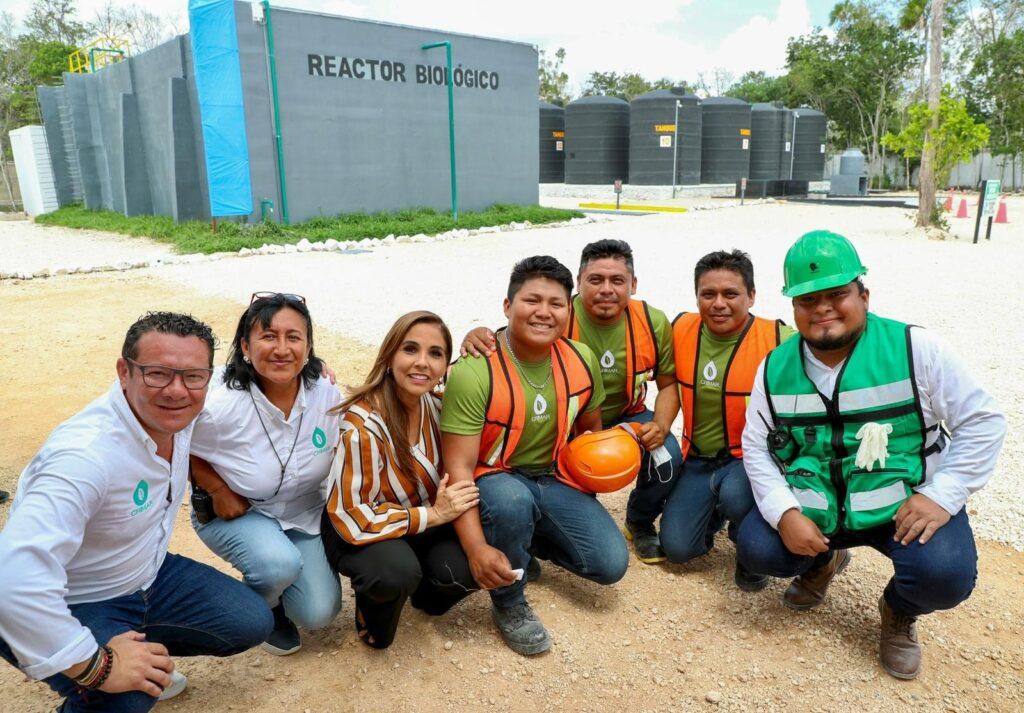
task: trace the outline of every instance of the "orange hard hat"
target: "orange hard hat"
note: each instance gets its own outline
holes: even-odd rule
[[[633,481],[640,470],[642,454],[641,448],[632,431],[621,427],[614,427],[606,430],[586,433],[575,438],[560,450],[558,461],[560,469],[564,475],[585,491],[595,493],[610,493],[621,489]]]

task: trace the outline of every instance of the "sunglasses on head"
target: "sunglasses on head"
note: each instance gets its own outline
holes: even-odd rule
[[[303,296],[291,293],[285,293],[265,291],[251,293],[250,306],[259,299],[268,299],[277,297],[281,297],[289,301],[305,304],[306,300]]]

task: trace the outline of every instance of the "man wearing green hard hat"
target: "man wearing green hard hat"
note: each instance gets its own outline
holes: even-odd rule
[[[758,370],[747,411],[743,442],[744,459],[757,507],[745,519],[738,532],[738,559],[749,571],[777,577],[795,577],[783,596],[785,606],[798,610],[814,609],[824,601],[830,581],[850,563],[849,547],[869,546],[891,559],[895,571],[878,602],[881,617],[880,656],[882,667],[895,678],[915,679],[922,663],[916,631],[916,617],[956,606],[970,596],[977,574],[977,551],[965,508],[967,497],[982,487],[992,474],[1005,431],[1005,419],[995,401],[978,385],[961,363],[926,330],[869,313],[869,292],[862,280],[867,271],[851,241],[831,231],[813,231],[799,238],[785,257],[783,294],[791,298],[800,337],[783,343],[765,358]]]

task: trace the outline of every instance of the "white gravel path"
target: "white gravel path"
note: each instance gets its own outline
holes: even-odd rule
[[[1024,550],[1024,331],[1017,321],[1023,305],[1020,274],[1024,259],[1024,233],[1020,222],[995,226],[992,242],[970,245],[974,220],[952,221],[957,240],[931,241],[912,229],[911,212],[892,208],[858,208],[789,204],[763,204],[713,211],[614,218],[590,225],[478,235],[437,243],[400,244],[361,254],[309,253],[245,257],[143,270],[208,294],[232,298],[245,305],[256,290],[292,291],[306,296],[316,322],[371,345],[377,344],[397,316],[412,309],[429,308],[445,317],[457,341],[471,326],[499,324],[503,321],[501,305],[510,268],[516,259],[539,253],[553,254],[575,272],[582,245],[604,237],[623,238],[634,246],[640,295],[672,315],[694,308],[692,269],[697,258],[714,249],[739,247],[750,253],[758,270],[757,314],[791,320],[791,305],[780,295],[782,258],[793,240],[808,229],[829,228],[845,234],[854,241],[870,271],[866,280],[872,291],[871,308],[880,314],[926,326],[945,339],[1000,402],[1011,424],[995,477],[970,503],[976,533]],[[1024,217],[1024,199],[1010,200],[1010,219]],[[0,254],[9,256],[8,239],[0,223]],[[104,240],[97,249],[114,249],[115,243]],[[133,242],[114,238],[127,247]]]

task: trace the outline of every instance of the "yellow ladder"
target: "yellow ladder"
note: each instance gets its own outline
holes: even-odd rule
[[[122,38],[99,37],[88,45],[78,49],[68,56],[68,63],[69,71],[73,73],[91,73],[111,64],[121,61],[129,55],[129,40]]]

